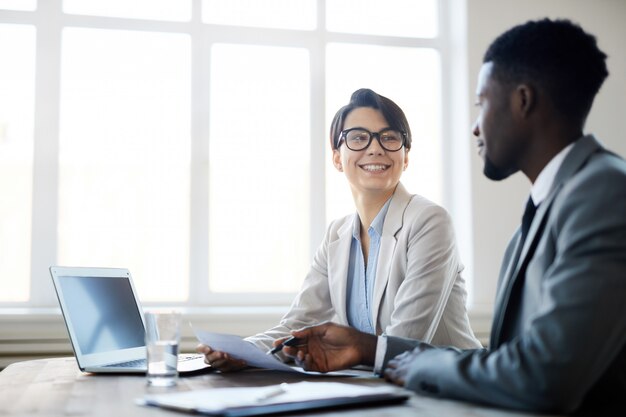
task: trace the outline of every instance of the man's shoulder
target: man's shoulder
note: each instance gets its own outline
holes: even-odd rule
[[[558,216],[550,216],[554,219],[559,218],[570,218],[584,222],[592,221],[597,224],[602,218],[603,221],[616,220],[620,223],[626,208],[626,162],[620,157],[608,151],[601,150],[592,154],[579,169],[563,182],[561,188],[555,198],[551,212]]]
[[[592,154],[589,163],[589,165],[594,168],[597,166],[605,167],[608,170],[615,170],[619,171],[623,173],[626,172],[626,160],[621,156],[614,152],[606,148],[602,148]]]
[[[572,192],[580,191],[589,192],[610,189],[626,193],[626,161],[619,156],[611,152],[604,150],[593,153],[584,165],[570,178],[566,182],[566,187]]]

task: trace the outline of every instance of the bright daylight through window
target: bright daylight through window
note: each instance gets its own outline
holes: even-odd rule
[[[365,86],[393,99],[405,110],[414,133],[410,164],[403,181],[410,191],[444,204],[442,152],[442,46],[438,0],[91,0],[26,1],[0,0],[0,238],[0,306],[41,307],[57,305],[48,274],[49,265],[129,267],[142,302],[189,306],[287,304],[302,283],[329,221],[355,211],[345,178],[332,167],[328,142],[328,125],[335,111],[347,102],[352,91]]]

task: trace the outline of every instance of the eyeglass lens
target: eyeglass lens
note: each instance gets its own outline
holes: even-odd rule
[[[346,144],[349,149],[357,151],[367,148],[371,144],[372,137],[376,137],[383,148],[389,151],[396,151],[402,148],[403,144],[403,136],[400,132],[393,130],[385,130],[377,133],[373,133],[363,129],[353,129],[345,132],[344,136]]]

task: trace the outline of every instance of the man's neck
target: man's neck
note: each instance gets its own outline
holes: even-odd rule
[[[562,150],[555,156],[549,162],[538,175],[531,188],[531,196],[535,205],[540,205],[549,194],[553,186],[559,171],[568,154],[575,144],[571,143]]]
[[[582,136],[582,130],[578,129],[565,129],[561,127],[557,129],[547,129],[539,136],[531,139],[529,148],[525,158],[520,167],[521,170],[533,184],[541,172],[552,159],[567,146],[574,142]]]

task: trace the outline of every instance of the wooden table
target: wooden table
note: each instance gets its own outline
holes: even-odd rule
[[[186,416],[185,414],[149,407],[136,406],[133,400],[149,392],[165,392],[147,386],[143,376],[96,375],[80,373],[74,358],[54,358],[14,363],[0,373],[0,416],[99,416],[114,417],[139,416],[162,417]],[[532,416],[528,414],[512,412],[453,401],[435,399],[412,394],[410,400],[403,405],[324,412],[305,413],[312,416],[380,416],[417,417],[440,416],[495,417]],[[190,377],[180,378],[177,388],[170,388],[168,392],[217,387],[250,386],[260,386],[276,384],[282,382],[298,382],[304,380],[346,382],[371,385],[386,384],[382,379],[367,377],[311,377],[272,371],[254,370],[229,374],[211,373]]]

